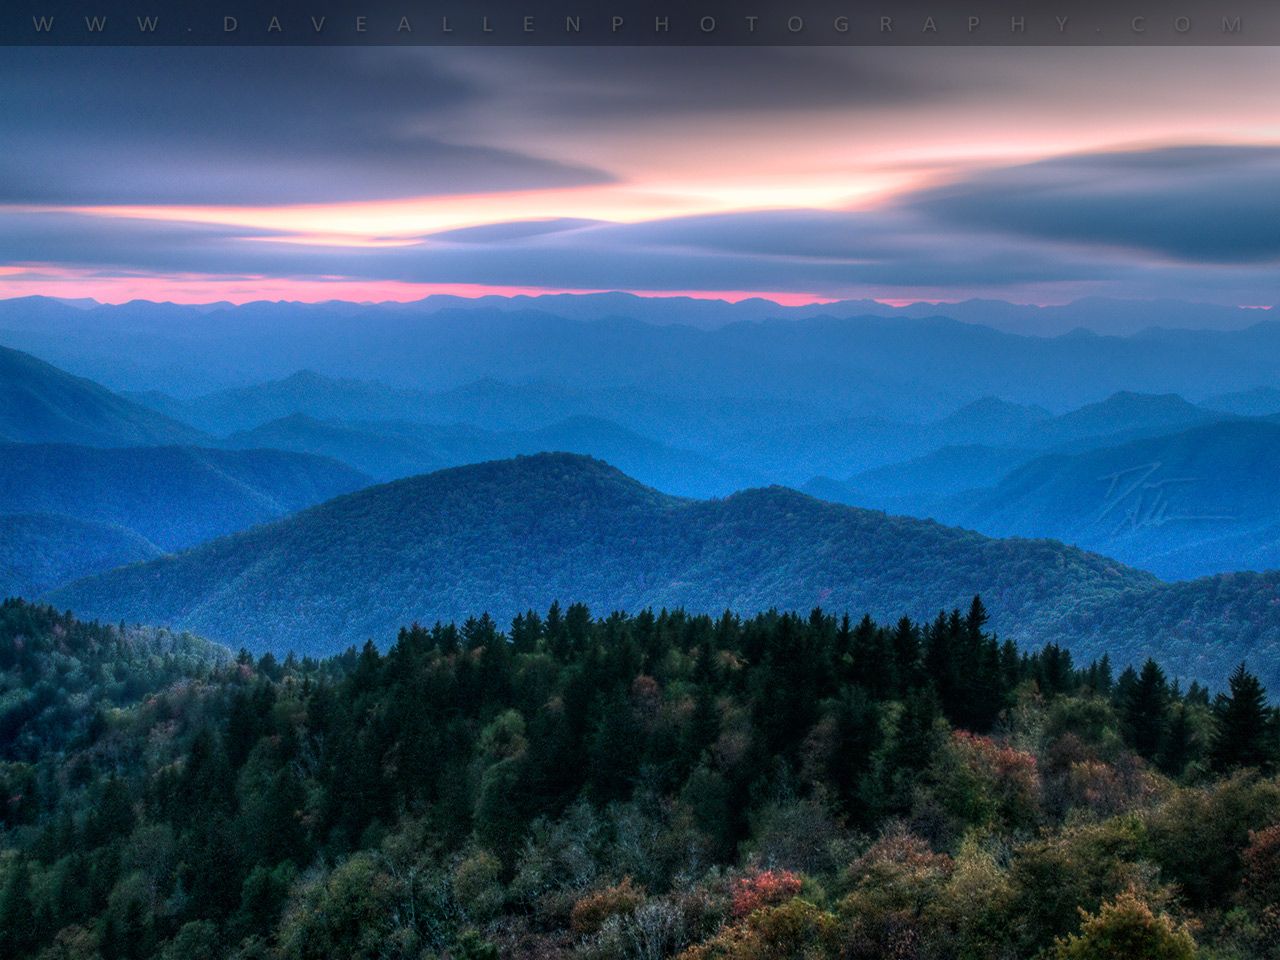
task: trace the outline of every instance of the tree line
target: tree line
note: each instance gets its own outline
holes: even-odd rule
[[[1027,651],[991,634],[980,598],[966,609],[887,624],[824,613],[694,616],[676,610],[598,617],[579,604],[520,615],[504,630],[486,615],[458,624],[406,627],[383,653],[372,643],[327,659],[226,654],[193,638],[93,624],[16,600],[0,606],[0,943],[12,958],[481,958],[486,957],[915,958],[1106,957],[1123,941],[1144,957],[1280,957],[1280,723],[1258,679],[1241,664],[1223,692],[1171,680],[1154,660],[1116,670],[1107,658],[1079,665],[1062,646]]]

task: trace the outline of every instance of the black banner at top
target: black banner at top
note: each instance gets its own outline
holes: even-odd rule
[[[1196,0],[1173,3],[1162,0],[931,0],[493,0],[188,0],[180,3],[152,0],[8,0],[0,11],[0,43],[63,45],[601,45],[1104,45],[1280,45],[1280,4],[1274,0]]]

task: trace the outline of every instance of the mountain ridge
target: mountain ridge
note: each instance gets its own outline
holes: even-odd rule
[[[94,381],[70,374],[27,353],[0,346],[0,441],[37,443],[60,442],[102,447],[114,447],[149,444],[191,443],[205,438],[200,431],[119,396]]]
[[[56,601],[92,616],[181,625],[221,640],[277,649],[319,649],[387,634],[410,620],[462,618],[487,610],[499,619],[560,600],[580,600],[603,609],[675,606],[701,610],[831,607],[856,612],[911,609],[926,617],[983,592],[1001,628],[1046,632],[1053,615],[1037,611],[1051,604],[1083,605],[1091,594],[1154,586],[1156,578],[1108,559],[1047,541],[997,540],[939,524],[832,504],[780,486],[743,491],[721,500],[688,500],[654,492],[599,460],[568,454],[542,454],[446,470],[349,493],[295,515],[149,564],[80,581],[53,594]],[[358,583],[342,573],[351,563],[363,570]]]

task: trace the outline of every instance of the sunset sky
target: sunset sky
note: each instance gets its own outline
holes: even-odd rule
[[[892,302],[993,297],[1053,304],[1084,296],[1163,297],[1251,305],[1280,303],[1280,48],[1048,49],[660,49],[529,49],[7,49],[0,61],[0,296],[50,295],[104,300],[415,299],[426,295],[605,290],[723,296],[766,295],[785,302],[872,296]]]

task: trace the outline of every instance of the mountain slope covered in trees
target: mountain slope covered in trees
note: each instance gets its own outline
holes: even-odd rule
[[[695,617],[680,613],[595,617],[581,604],[518,617],[506,633],[487,617],[400,631],[384,656],[371,644],[322,661],[222,655],[187,636],[86,625],[49,609],[10,601],[0,606],[0,943],[11,960],[808,960],[1002,960],[1276,960],[1275,899],[1280,879],[1280,727],[1258,679],[1240,666],[1215,698],[1202,685],[1175,686],[1154,660],[1117,674],[1106,660],[1083,665],[1057,646],[1030,654],[990,636],[980,600],[925,622],[840,619],[826,614]]]
[[[71,375],[28,354],[0,346],[0,441],[32,443],[70,443],[109,447],[197,442],[201,437],[199,431],[121,397],[92,381]]]
[[[322,457],[270,450],[228,451],[191,447],[142,447],[105,449],[61,444],[0,444],[0,514],[51,514],[125,528],[165,550],[175,550],[279,517],[368,484],[369,478],[348,466]]]
[[[402,621],[460,617],[468,610],[487,610],[500,619],[571,596],[607,610],[682,606],[707,613],[731,607],[806,609],[816,606],[879,613],[902,609],[923,617],[986,584],[996,627],[1033,642],[1053,630],[1060,614],[1126,589],[1150,588],[1156,579],[1105,558],[1044,541],[1000,541],[930,523],[829,504],[783,488],[750,490],[719,501],[685,501],[646,488],[603,463],[572,455],[543,455],[455,469],[380,486],[335,500],[277,523],[202,546],[185,554],[78,582],[55,595],[58,603],[94,617],[180,625],[217,639],[277,650],[322,651],[370,636],[384,635]]]
[[[814,606],[884,616],[897,609],[923,618],[982,587],[998,632],[1027,644],[1062,642],[1081,656],[1098,656],[1113,645],[1133,660],[1163,650],[1172,617],[1184,639],[1168,662],[1180,677],[1194,674],[1217,683],[1240,658],[1256,659],[1266,682],[1280,684],[1278,661],[1270,656],[1280,642],[1280,610],[1272,578],[1213,578],[1189,584],[1185,607],[1167,608],[1166,617],[1130,618],[1125,605],[1168,596],[1155,576],[1055,541],[992,538],[939,524],[827,503],[785,488],[751,489],[719,501],[680,500],[649,489],[599,461],[567,454],[547,454],[452,469],[362,490],[269,525],[202,545],[185,553],[79,581],[51,595],[56,603],[89,617],[176,626],[253,649],[322,653],[394,630],[402,622],[460,618],[480,609],[502,620],[571,596],[600,609],[682,608],[709,613],[729,608],[808,610]]]
[[[1280,424],[1254,420],[1219,422],[1186,431],[1070,455],[1053,455],[1037,459],[1011,472],[994,488],[960,496],[938,507],[934,515],[945,521],[971,527],[994,536],[1048,536],[1104,553],[1166,577],[1183,578],[1244,569],[1262,570],[1280,567],[1280,507],[1276,497],[1280,463]]]
[[[0,515],[0,597],[35,597],[67,582],[110,569],[159,556],[163,551],[136,533],[121,527],[47,514]]]

